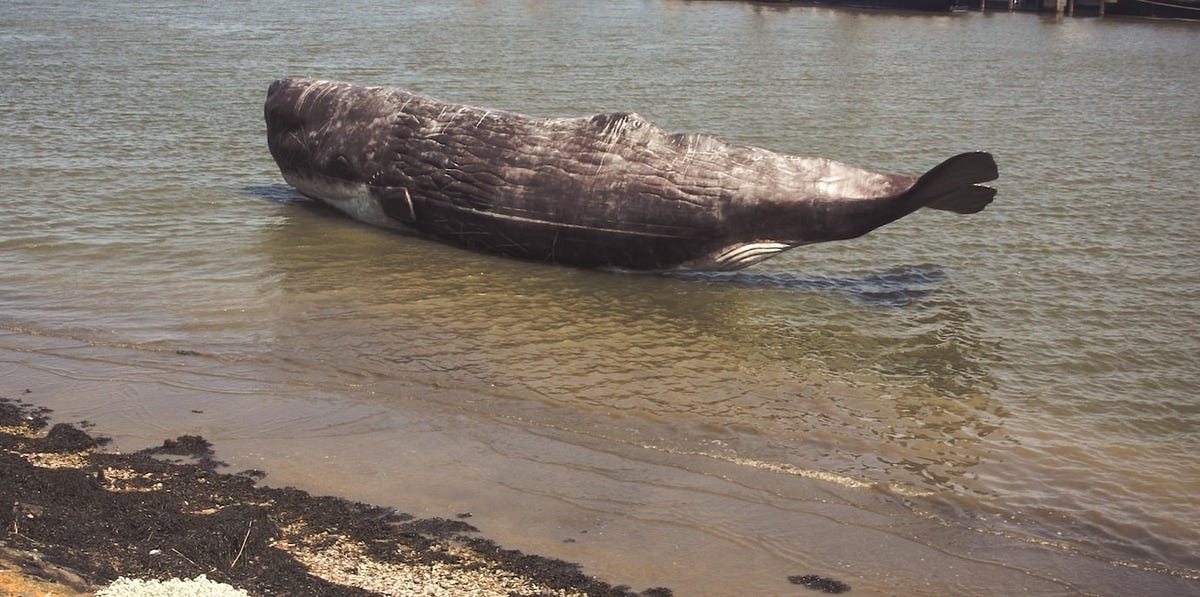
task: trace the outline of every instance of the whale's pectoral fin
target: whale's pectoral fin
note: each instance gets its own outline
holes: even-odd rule
[[[984,152],[970,152],[949,158],[920,177],[906,193],[914,206],[967,214],[979,212],[991,203],[996,193],[996,189],[978,184],[998,178],[997,166],[991,154]]]
[[[372,189],[372,193],[386,215],[405,224],[413,224],[416,220],[415,210],[409,190],[403,187],[395,187],[385,188],[377,187]]]

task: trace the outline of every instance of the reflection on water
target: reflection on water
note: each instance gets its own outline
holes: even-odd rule
[[[287,203],[310,202],[312,201],[287,185],[283,184],[263,184],[244,187],[241,191],[247,196],[267,201],[287,204]]]
[[[840,277],[806,277],[787,272],[765,272],[751,271],[723,272],[681,272],[673,275],[686,279],[693,279],[715,284],[751,287],[837,292],[862,301],[887,306],[903,306],[926,297],[946,276],[945,269],[933,263],[915,266],[894,266],[877,273]]]

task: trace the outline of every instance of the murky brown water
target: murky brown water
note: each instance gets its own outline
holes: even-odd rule
[[[1200,389],[1200,231],[1192,216],[1200,135],[1200,31],[1195,25],[999,14],[913,15],[665,1],[303,5],[270,2],[142,5],[8,2],[0,6],[0,172],[0,375],[0,394],[28,393],[67,417],[90,418],[130,449],[172,433],[204,433],[234,466],[268,468],[273,481],[444,516],[471,510],[476,524],[506,544],[571,559],[617,583],[672,586],[680,594],[788,594],[788,575],[814,573],[841,578],[863,593],[1199,593]],[[301,201],[282,184],[266,149],[260,104],[271,80],[289,74],[401,85],[442,98],[552,117],[631,109],[671,130],[703,132],[791,153],[827,156],[885,171],[918,172],[961,150],[991,149],[1002,166],[998,201],[981,215],[920,214],[853,242],[801,249],[738,274],[673,277],[616,275],[503,260],[368,228]]]

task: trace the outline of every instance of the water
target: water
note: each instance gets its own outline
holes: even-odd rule
[[[176,433],[204,433],[233,466],[267,468],[272,482],[365,499],[432,516],[474,511],[473,522],[506,545],[579,561],[588,572],[637,587],[668,585],[681,594],[794,593],[788,575],[818,573],[848,581],[859,593],[948,594],[1200,594],[1200,340],[1200,232],[1191,216],[1200,143],[1200,31],[1192,24],[1042,17],[1025,14],[913,15],[707,2],[307,3],[8,3],[0,4],[0,173],[0,367],[1,393],[53,406],[62,417],[89,418],[131,450]],[[882,171],[917,173],[960,151],[990,149],[1001,163],[998,202],[977,217],[923,212],[855,241],[804,248],[733,275],[641,276],[582,271],[490,257],[360,225],[303,200],[283,185],[266,149],[261,107],[269,81],[282,76],[309,76],[402,86],[449,100],[550,117],[628,109],[674,131],[702,132],[783,152],[827,156]]]

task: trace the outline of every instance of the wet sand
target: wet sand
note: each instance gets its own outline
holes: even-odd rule
[[[0,502],[14,505],[0,514],[4,530],[0,553],[0,589],[7,595],[85,595],[119,578],[167,579],[203,576],[258,595],[672,595],[668,588],[652,588],[639,592],[584,575],[576,564],[505,549],[480,535],[465,512],[452,519],[421,519],[389,509],[332,497],[315,496],[294,488],[274,488],[259,484],[263,471],[222,472],[209,443],[199,436],[184,436],[126,455],[104,450],[105,439],[70,423],[51,424],[49,411],[18,400],[0,399]]]

